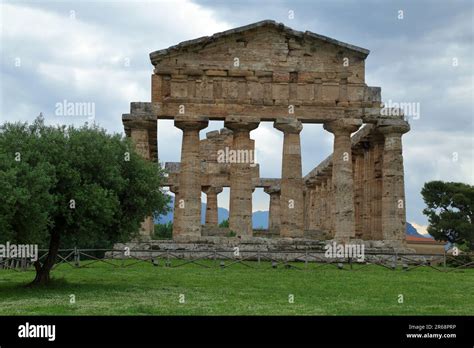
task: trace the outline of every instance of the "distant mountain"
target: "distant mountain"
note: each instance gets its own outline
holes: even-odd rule
[[[418,237],[427,238],[432,239],[432,236],[428,235],[426,235],[418,233],[418,232],[415,227],[408,222],[406,224],[406,234],[411,236]]]
[[[252,213],[252,222],[253,228],[257,228],[255,229],[261,228],[266,229],[268,228],[269,212],[267,211],[257,211]]]
[[[253,228],[268,228],[269,211],[257,211],[253,212],[252,219]],[[159,223],[160,224],[167,223],[173,220],[173,215],[172,208],[174,204],[173,197],[170,203],[171,211],[164,215],[161,215],[157,221],[155,218],[155,224]],[[433,238],[430,236],[424,235],[419,233],[414,226],[407,222],[406,225],[406,234],[411,236],[427,238]],[[225,208],[219,207],[218,210],[218,219],[220,224],[224,220],[228,219],[229,215],[229,211]],[[201,207],[201,223],[204,224],[205,222],[205,218],[206,204],[202,202]]]
[[[268,224],[268,211],[258,211],[253,213],[253,228],[267,228]],[[171,201],[169,205],[171,211],[166,214],[160,216],[159,219],[155,219],[155,224],[162,224],[174,221],[173,220],[173,212],[174,198],[171,198]],[[218,207],[218,219],[219,223],[229,218],[229,212],[226,208]],[[205,222],[205,218],[206,204],[202,202],[201,207],[201,223],[204,224]]]

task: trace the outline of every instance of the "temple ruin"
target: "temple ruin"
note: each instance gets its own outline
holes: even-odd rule
[[[198,238],[217,229],[217,196],[225,186],[230,188],[229,229],[242,238],[252,238],[252,192],[260,186],[270,197],[269,220],[269,235],[288,238],[329,239],[345,242],[352,240],[381,240],[403,243],[405,236],[405,202],[402,148],[402,135],[410,129],[400,110],[386,110],[381,103],[381,88],[367,86],[365,82],[365,60],[370,51],[311,32],[299,32],[273,21],[267,20],[186,42],[149,54],[154,68],[151,80],[151,102],[133,102],[129,113],[122,117],[126,135],[132,138],[139,153],[148,160],[158,161],[157,134],[158,119],[171,119],[182,132],[181,162],[165,163],[168,174],[165,184],[175,195],[173,239]],[[251,161],[219,161],[219,152],[227,148],[245,153],[256,148],[250,134],[261,122],[274,122],[274,128],[283,133],[282,163],[281,178],[260,178],[258,164]],[[300,133],[307,123],[319,123],[334,136],[333,153],[307,174],[302,176]],[[224,129],[207,133],[201,141],[198,133],[207,127],[209,120],[224,120]],[[207,194],[206,224],[201,226],[201,191]],[[142,225],[141,232],[144,236],[152,234],[153,222],[149,217]]]

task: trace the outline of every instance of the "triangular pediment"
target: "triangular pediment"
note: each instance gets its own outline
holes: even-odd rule
[[[225,43],[228,47],[232,47],[233,42],[248,44],[245,40],[252,39],[256,40],[263,35],[276,35],[284,38],[287,42],[291,41],[291,45],[296,49],[302,49],[306,48],[310,51],[314,51],[316,47],[320,47],[325,44],[331,46],[344,52],[348,52],[364,60],[369,53],[369,50],[325,36],[308,31],[298,31],[276,22],[272,20],[265,20],[259,22],[240,27],[217,33],[211,36],[206,36],[191,40],[185,41],[171,47],[149,53],[153,66],[170,56],[177,56],[194,52],[199,52]]]

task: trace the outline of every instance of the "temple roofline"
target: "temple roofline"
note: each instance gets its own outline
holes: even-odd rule
[[[276,28],[295,37],[303,38],[304,37],[319,40],[345,48],[363,55],[364,60],[368,56],[370,50],[347,43],[322,35],[308,31],[298,31],[286,26],[282,23],[278,23],[273,20],[263,20],[258,22],[217,33],[210,36],[205,36],[198,38],[184,41],[176,45],[171,46],[165,49],[158,50],[150,53],[151,64],[156,65],[161,58],[173,52],[177,52],[184,48],[189,48],[194,46],[206,44],[227,36],[248,31],[257,28],[266,26]]]

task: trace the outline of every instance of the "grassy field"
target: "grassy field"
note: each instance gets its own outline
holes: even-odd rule
[[[407,272],[400,270],[393,271],[377,266],[369,266],[358,271],[340,270],[332,266],[307,270],[285,269],[281,266],[273,270],[269,264],[262,264],[262,269],[252,269],[240,264],[224,269],[207,269],[191,264],[176,268],[155,267],[148,263],[140,263],[123,268],[115,267],[102,263],[96,263],[84,268],[74,268],[64,263],[52,272],[54,282],[46,288],[32,289],[24,286],[35,277],[33,271],[21,272],[0,269],[0,315],[205,315],[474,315],[474,269],[443,273],[431,269],[421,268]],[[75,295],[75,304],[70,303],[70,295]],[[403,295],[403,303],[398,302],[399,294]],[[294,295],[294,303],[290,303],[290,295]]]

